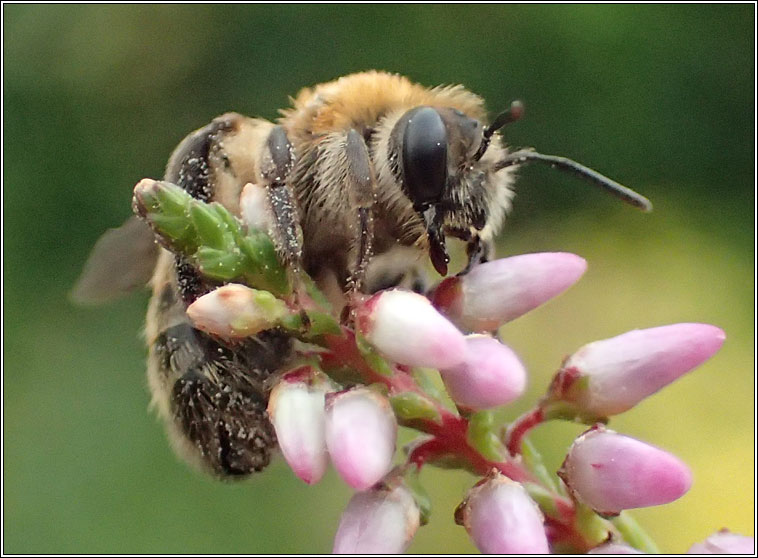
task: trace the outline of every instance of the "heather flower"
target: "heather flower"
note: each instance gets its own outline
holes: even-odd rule
[[[328,458],[325,437],[325,395],[333,387],[327,378],[309,366],[304,366],[285,375],[273,389],[269,397],[268,413],[276,432],[278,443],[284,457],[296,475],[308,484],[314,484],[322,478],[328,463]]]
[[[392,487],[382,484],[370,490],[354,494],[340,520],[334,542],[333,554],[396,554],[404,552],[410,543],[420,524],[420,511],[409,490],[402,483]]]
[[[475,410],[485,409],[509,403],[521,396],[526,386],[526,371],[518,358],[512,350],[495,339],[484,335],[471,335],[466,338],[467,351],[465,360],[457,366],[441,370],[441,375],[450,396],[460,407]]]
[[[368,489],[382,479],[390,470],[394,454],[397,432],[397,422],[387,399],[366,387],[358,387],[353,389],[328,395],[326,399],[326,444],[334,466],[345,482],[356,490]]]
[[[218,288],[199,298],[187,308],[187,314],[196,328],[209,333],[229,338],[244,338],[275,326],[289,313],[286,304],[267,291],[256,290],[239,284],[229,284]]]
[[[723,529],[711,535],[704,542],[695,544],[688,550],[688,554],[755,554],[755,542],[754,537],[746,536],[733,533],[726,529]]]
[[[511,480],[497,472],[493,472],[482,482],[471,489],[455,514],[457,521],[463,525],[479,550],[488,554],[542,554],[549,553],[549,547],[543,523],[543,516],[535,502],[531,499],[522,485]]]
[[[578,256],[567,253],[538,253],[515,256],[492,261],[476,266],[467,274],[446,279],[441,283],[432,295],[432,300],[437,308],[457,325],[465,330],[478,332],[491,331],[537,307],[559,294],[575,283],[586,270],[586,261]]]
[[[658,448],[635,439],[598,426],[586,432],[574,441],[558,474],[564,481],[572,493],[577,499],[603,515],[615,515],[626,509],[651,506],[673,502],[689,490],[692,480],[688,467],[676,457]]]
[[[380,292],[370,298],[357,308],[356,325],[360,333],[383,354],[397,363],[412,366],[423,366],[435,368],[453,367],[463,361],[466,353],[466,343],[463,334],[443,316],[438,313],[426,297],[412,292],[394,289]]]
[[[599,417],[608,416],[624,412],[710,358],[721,346],[725,338],[724,332],[715,326],[693,323],[682,323],[672,325],[628,332],[613,338],[594,342],[584,346],[567,359],[551,387],[550,399],[569,402],[584,414]]]

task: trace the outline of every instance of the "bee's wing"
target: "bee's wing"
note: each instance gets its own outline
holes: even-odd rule
[[[81,274],[69,295],[70,299],[77,304],[88,305],[104,303],[115,299],[138,287],[144,287],[150,279],[154,270],[159,249],[152,231],[145,223],[136,217],[132,217],[121,226],[107,231],[100,237],[92,250]]]

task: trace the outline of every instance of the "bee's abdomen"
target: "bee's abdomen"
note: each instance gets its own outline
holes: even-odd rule
[[[219,477],[235,477],[246,476],[267,466],[277,442],[266,412],[271,379],[286,363],[291,353],[291,340],[284,334],[274,331],[264,332],[237,346],[229,347],[192,327],[189,323],[181,323],[170,327],[158,335],[150,348],[149,375],[157,405],[165,420],[177,451],[188,461]]]

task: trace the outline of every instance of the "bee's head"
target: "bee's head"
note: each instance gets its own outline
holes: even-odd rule
[[[454,108],[419,106],[408,111],[395,123],[390,139],[397,162],[397,173],[404,192],[411,202],[415,211],[422,217],[427,231],[432,263],[441,274],[446,274],[448,258],[445,247],[444,226],[449,225],[451,221],[480,230],[486,225],[488,208],[482,186],[487,169],[485,164],[479,161],[490,143],[495,127],[485,128],[481,122]]]
[[[398,163],[396,168],[399,180],[414,209],[423,219],[428,235],[431,261],[438,272],[445,276],[449,259],[446,251],[444,229],[452,224],[453,228],[482,230],[488,224],[490,201],[495,194],[490,190],[502,187],[502,182],[492,178],[505,168],[530,162],[546,163],[560,170],[568,170],[592,182],[625,201],[644,210],[652,209],[649,201],[635,192],[600,174],[569,159],[541,154],[533,150],[524,150],[508,153],[500,148],[487,150],[494,144],[494,132],[523,116],[523,105],[515,100],[509,108],[500,114],[488,126],[454,108],[421,106],[409,110],[395,123],[390,139]]]

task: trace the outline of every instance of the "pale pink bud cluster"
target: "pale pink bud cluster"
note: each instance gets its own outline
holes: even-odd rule
[[[725,338],[724,332],[715,326],[695,323],[682,323],[648,329],[631,331],[610,339],[593,342],[581,348],[566,360],[551,387],[550,399],[569,402],[585,414],[601,417],[609,416],[624,412],[710,358],[721,346]]]
[[[200,297],[187,307],[187,314],[197,329],[216,335],[228,338],[242,338],[254,335],[266,329],[276,326],[289,312],[286,304],[267,291],[252,289],[240,284],[227,284]]]
[[[268,204],[267,194],[265,186],[259,184],[247,183],[243,189],[240,198],[240,213],[243,221],[249,230],[255,230],[265,232],[269,231],[273,222],[273,216]]]
[[[633,438],[616,433],[601,426],[595,426],[574,441],[558,474],[577,499],[599,513],[606,515],[615,515],[626,509],[659,505],[671,502],[679,498],[689,490],[692,482],[691,472],[684,463],[674,456],[658,448]]]
[[[397,434],[397,424],[395,416],[387,399],[367,388],[360,387],[328,395],[326,401],[326,444],[334,466],[345,482],[356,490],[366,490],[382,479],[390,470],[394,454]]]
[[[404,552],[410,543],[420,524],[420,511],[410,491],[403,484],[392,487],[380,485],[370,490],[354,494],[341,518],[335,538],[333,549],[333,554],[398,554]]]
[[[492,337],[484,335],[471,335],[466,338],[466,355],[464,361],[455,367],[441,369],[440,372],[447,391],[459,407],[474,410],[486,409],[510,403],[522,395],[525,389],[527,376],[525,368],[512,350]]]
[[[586,261],[578,256],[568,253],[537,253],[516,256],[492,261],[476,266],[467,274],[446,279],[438,287],[432,295],[433,304],[454,323],[465,330],[474,332],[491,331],[539,306],[562,292],[575,283],[586,270]]]
[[[479,550],[488,554],[545,554],[550,552],[541,511],[522,485],[511,480],[497,472],[493,472],[482,482],[471,489],[456,513],[456,520],[463,525]]]
[[[329,455],[338,473],[348,485],[357,490],[366,490],[381,480],[391,469],[397,434],[397,423],[389,403],[384,397],[365,387],[336,392],[333,383],[309,366],[305,366],[285,375],[272,391],[269,402],[268,412],[284,457],[297,476],[309,484],[317,483],[324,475]]]
[[[718,532],[710,536],[704,542],[695,544],[688,550],[688,554],[750,554],[755,555],[756,550],[754,537],[745,536],[733,533],[726,529],[723,529]]]
[[[305,366],[285,375],[270,393],[268,412],[276,432],[279,446],[285,459],[296,475],[308,484],[314,484],[322,478],[328,463],[328,458],[325,437],[325,397],[327,392],[333,389],[331,382],[321,374],[317,373],[312,367]]]
[[[462,333],[435,309],[427,298],[416,293],[396,289],[379,292],[358,306],[356,310],[356,325],[360,334],[389,359],[399,364],[435,368],[448,368],[459,364],[464,360],[466,353],[466,342]]]

